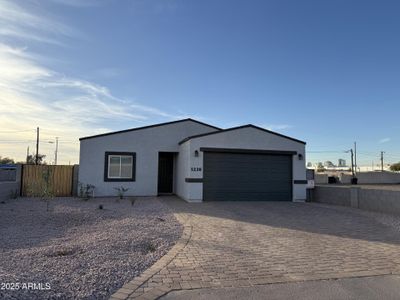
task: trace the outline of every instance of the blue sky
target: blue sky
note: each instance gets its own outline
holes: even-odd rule
[[[307,141],[308,161],[336,160],[341,157],[349,160],[349,155],[341,152],[350,148],[357,140],[359,164],[371,165],[372,161],[378,162],[379,152],[383,149],[389,162],[400,161],[399,113],[400,109],[400,3],[396,1],[277,1],[181,0],[84,1],[74,0],[0,1],[0,155],[24,159],[27,145],[34,149],[35,127],[40,126],[43,134],[41,149],[52,161],[54,145],[47,143],[60,136],[60,163],[76,163],[78,159],[78,137],[107,131],[123,129],[187,117],[195,118],[222,127],[251,123]]]

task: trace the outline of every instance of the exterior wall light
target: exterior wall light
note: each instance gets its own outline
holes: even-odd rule
[[[194,151],[194,156],[197,157],[199,157],[199,151],[197,150]]]
[[[298,158],[299,160],[303,160],[303,155],[302,154],[298,154]]]

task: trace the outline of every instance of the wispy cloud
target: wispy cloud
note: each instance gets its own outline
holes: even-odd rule
[[[379,144],[387,143],[391,141],[391,138],[387,137],[385,138],[381,138],[383,139],[379,140]]]
[[[115,96],[107,87],[88,81],[62,74],[56,70],[46,67],[41,57],[29,51],[25,44],[34,37],[35,41],[47,42],[53,39],[56,32],[63,36],[71,37],[70,33],[75,31],[59,23],[34,14],[12,2],[0,1],[0,103],[2,108],[0,112],[1,127],[0,136],[0,155],[6,155],[21,159],[25,156],[25,145],[31,145],[33,150],[35,134],[34,127],[40,126],[43,143],[41,152],[46,151],[52,156],[52,145],[44,142],[56,136],[60,136],[60,157],[63,163],[70,161],[77,162],[79,148],[78,137],[93,134],[119,128],[128,122],[133,126],[151,122],[155,119],[171,119],[180,117],[130,99],[121,99]],[[16,132],[11,135],[8,131]],[[58,45],[57,40],[53,42]]]
[[[269,130],[274,131],[284,130],[292,128],[292,126],[288,124],[265,124],[267,125],[262,125],[260,126]]]
[[[0,0],[0,36],[9,40],[27,40],[39,42],[50,43],[60,45],[64,44],[61,39],[68,38],[72,38],[80,36],[80,33],[76,30],[59,22],[44,12],[40,10],[40,6],[34,5],[34,3],[26,3],[22,6],[13,1]],[[33,11],[37,11],[37,14],[30,12],[28,8]],[[42,15],[38,15],[39,11]]]
[[[104,0],[49,0],[57,4],[61,4],[66,6],[77,7],[77,8],[84,7],[88,7],[99,6],[108,1]]]

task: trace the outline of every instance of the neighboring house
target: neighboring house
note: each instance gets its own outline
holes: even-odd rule
[[[222,129],[191,119],[177,121],[80,138],[80,155],[79,182],[95,185],[95,196],[109,196],[116,195],[115,187],[123,186],[130,189],[126,195],[151,196],[173,193],[190,202],[235,200],[248,201],[302,201],[306,199],[305,142],[276,133],[253,125],[248,125],[226,129]]]

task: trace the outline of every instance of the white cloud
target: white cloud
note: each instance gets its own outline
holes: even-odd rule
[[[69,78],[43,66],[28,55],[25,50],[0,44],[0,67],[5,72],[0,72],[0,103],[3,108],[0,113],[2,129],[15,130],[21,130],[38,126],[53,131],[47,137],[58,135],[64,139],[77,141],[78,137],[96,133],[96,127],[103,127],[104,122],[113,124],[124,121],[141,124],[152,118],[173,119],[181,116],[169,114],[158,109],[134,102],[117,98],[105,87],[75,78]],[[25,133],[19,138],[24,139],[32,139],[32,133]],[[0,134],[0,140],[8,140],[9,134]],[[76,163],[77,153],[77,147],[74,154]],[[14,151],[11,144],[8,151]],[[3,143],[0,148],[4,152]]]
[[[41,57],[30,52],[25,43],[33,39],[25,35],[34,35],[36,41],[53,40],[53,34],[57,32],[63,36],[67,36],[74,31],[63,25],[40,16],[35,15],[14,3],[0,0],[0,140],[0,155],[12,157],[23,161],[26,151],[26,146],[30,146],[31,152],[34,148],[35,132],[36,125],[41,127],[41,153],[49,155],[50,161],[53,156],[54,146],[46,142],[60,136],[60,163],[66,163],[70,162],[76,163],[78,159],[79,149],[78,137],[95,134],[117,128],[121,124],[129,122],[131,126],[148,124],[158,120],[179,118],[179,115],[173,115],[135,101],[116,98],[108,88],[86,80],[70,77],[45,66]],[[11,45],[9,37],[14,38]],[[8,29],[7,37],[3,36]],[[18,42],[21,37],[24,43]]]
[[[379,144],[381,144],[386,143],[391,141],[391,138],[385,137],[387,138],[381,138],[383,139],[379,140]]]
[[[269,124],[265,125],[260,126],[269,130],[274,131],[284,130],[292,128],[292,126],[287,124]]]

